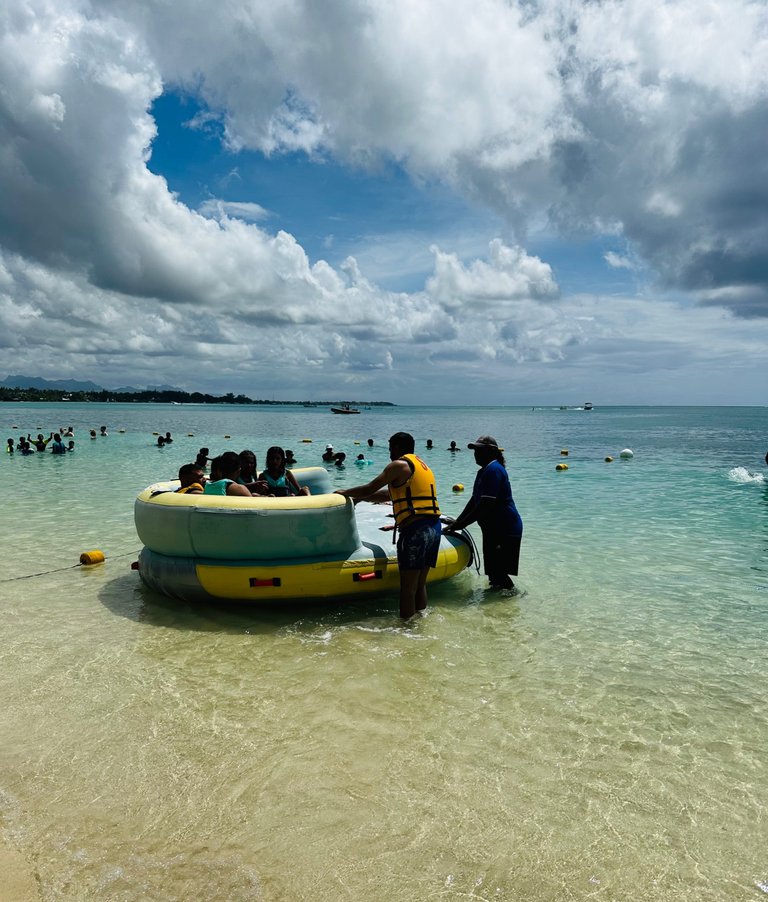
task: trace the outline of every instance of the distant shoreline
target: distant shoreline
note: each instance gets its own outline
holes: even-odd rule
[[[66,391],[58,389],[16,388],[0,387],[0,402],[17,402],[21,403],[38,402],[55,403],[59,402],[94,403],[116,402],[122,403],[195,404],[218,404],[241,405],[323,407],[350,405],[357,408],[374,407],[395,407],[394,403],[386,401],[340,400],[316,401],[298,401],[267,399],[252,399],[242,394],[236,395],[230,393],[220,396],[196,392],[190,393],[175,390],[159,391],[146,390],[137,392],[85,391]]]

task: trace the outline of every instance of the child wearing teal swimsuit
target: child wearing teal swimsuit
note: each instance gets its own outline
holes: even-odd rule
[[[282,447],[274,446],[269,448],[266,455],[267,469],[260,474],[260,480],[265,481],[268,487],[269,493],[279,497],[291,495],[310,495],[310,488],[300,486],[293,473],[286,469],[286,456]]]

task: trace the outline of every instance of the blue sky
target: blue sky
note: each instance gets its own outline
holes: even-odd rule
[[[609,0],[599,3],[422,0],[273,1],[270,5],[228,0],[213,13],[191,1],[148,7],[124,0],[94,6],[81,0],[31,1],[0,13],[0,325],[8,372],[96,381],[109,386],[166,383],[186,389],[299,399],[351,397],[425,403],[766,403],[768,327],[768,157],[768,7],[752,1]]]
[[[416,291],[422,288],[433,267],[429,247],[436,239],[461,245],[464,258],[483,254],[491,238],[510,234],[502,217],[479,205],[473,205],[449,186],[434,179],[413,181],[394,161],[381,162],[372,169],[340,164],[328,155],[297,152],[269,156],[257,151],[233,151],[222,146],[222,130],[218,122],[194,126],[202,108],[194,97],[169,90],[156,99],[151,110],[158,132],[153,142],[149,168],[167,180],[169,188],[193,209],[211,198],[234,202],[248,201],[264,208],[263,226],[292,233],[313,261],[324,259],[336,267],[351,253],[366,262],[366,272],[375,272],[379,285],[393,291]],[[568,239],[541,231],[529,238],[528,251],[549,260],[564,292],[627,292],[635,290],[639,278],[628,270],[611,267],[605,261],[606,252],[624,253],[623,242],[612,236],[573,236]],[[413,245],[411,255],[402,256],[403,235]]]

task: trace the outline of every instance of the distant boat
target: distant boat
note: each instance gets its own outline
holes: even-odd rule
[[[592,402],[585,402],[583,406],[584,411],[589,411],[593,409],[593,405]]]
[[[348,404],[343,404],[338,407],[331,407],[332,413],[337,414],[358,414],[361,412],[357,409],[353,408]]]

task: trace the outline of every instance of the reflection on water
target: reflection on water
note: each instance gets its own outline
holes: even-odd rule
[[[330,605],[260,608],[190,605],[164,598],[142,587],[129,565],[138,546],[130,518],[134,492],[161,475],[145,435],[112,435],[63,470],[42,459],[8,471],[1,580],[39,572],[33,579],[4,582],[0,682],[0,827],[33,863],[45,900],[391,900],[452,899],[551,900],[582,899],[681,900],[761,898],[768,882],[766,796],[768,592],[764,591],[768,526],[766,487],[729,480],[730,469],[745,465],[746,443],[729,456],[714,424],[702,439],[718,460],[670,454],[661,425],[658,452],[648,445],[648,421],[633,435],[628,414],[617,414],[616,429],[600,410],[568,427],[547,422],[539,432],[530,411],[516,431],[527,451],[510,454],[516,496],[527,522],[518,595],[492,593],[474,571],[432,589],[428,615],[403,625],[397,616],[397,599],[388,597],[337,608]],[[420,437],[428,435],[442,448],[459,435],[456,413],[408,412]],[[433,461],[449,513],[464,505],[445,486],[473,478],[470,454]],[[270,413],[269,435],[295,449],[302,434],[324,442],[315,413],[278,433],[279,417]],[[596,453],[607,445],[636,449],[632,463],[606,465]],[[72,566],[86,548],[104,548],[108,561],[91,569]],[[204,442],[197,435],[166,456],[175,466],[197,443],[214,445],[213,425]],[[561,448],[570,446],[571,468],[562,480],[553,470]],[[466,412],[470,438],[482,433],[480,412]],[[372,431],[376,440],[394,430],[390,411]],[[28,492],[28,474],[36,474],[40,494]],[[266,446],[266,433],[247,443]]]

